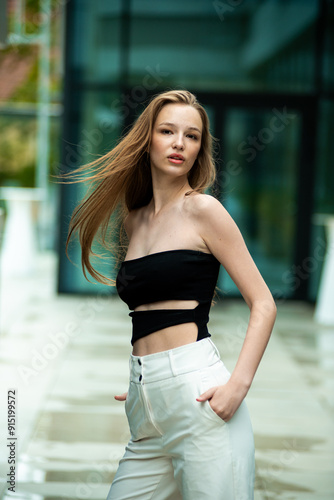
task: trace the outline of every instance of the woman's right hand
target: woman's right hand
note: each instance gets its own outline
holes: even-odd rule
[[[115,395],[114,398],[119,401],[125,401],[127,397],[127,393],[127,392],[120,395]]]

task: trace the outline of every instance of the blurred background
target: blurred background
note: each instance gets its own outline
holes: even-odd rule
[[[261,1],[255,0],[227,2],[189,1],[152,2],[141,0],[106,1],[62,0],[2,1],[0,66],[1,186],[31,189],[22,206],[34,210],[32,214],[38,252],[51,251],[58,262],[57,290],[63,293],[89,293],[101,288],[85,281],[80,266],[74,267],[64,255],[64,242],[70,214],[86,187],[57,185],[50,175],[72,170],[110,150],[124,130],[142,110],[151,95],[169,88],[186,88],[195,93],[208,111],[213,135],[219,139],[218,164],[220,199],[236,221],[261,272],[276,297],[316,301],[322,265],[310,271],[307,259],[314,253],[319,238],[325,239],[326,218],[318,216],[334,213],[334,190],[333,25],[333,3],[329,1]],[[225,296],[236,296],[239,292],[226,273],[221,269],[219,285]],[[1,205],[6,217],[9,203],[18,204],[11,198],[23,196],[21,189],[2,193]],[[72,259],[80,261],[79,246],[72,248]],[[114,274],[113,262],[111,258],[109,274]],[[23,244],[22,235],[17,231],[17,239]]]
[[[119,302],[114,288],[86,281],[81,270],[79,245],[73,241],[69,252],[75,266],[66,258],[64,250],[70,215],[87,188],[78,184],[60,184],[51,176],[70,171],[108,152],[119,137],[143,109],[152,95],[170,89],[188,89],[196,95],[209,114],[212,134],[219,139],[216,186],[207,193],[216,195],[234,218],[259,269],[284,314],[283,326],[277,328],[284,342],[296,335],[289,345],[294,359],[314,368],[314,359],[308,364],[312,354],[333,356],[334,295],[334,2],[330,0],[171,0],[167,2],[142,0],[0,0],[0,324],[3,341],[3,366],[12,358],[12,371],[6,387],[20,385],[24,379],[22,371],[17,375],[18,360],[28,352],[32,339],[53,327],[63,331],[74,309],[81,318],[90,307],[93,312],[88,322],[106,330],[111,318],[116,329],[124,328],[127,337],[117,345],[129,347],[129,325],[122,322],[127,312]],[[31,407],[31,395],[43,400],[60,365],[55,365],[50,354],[45,373],[51,373],[44,388],[31,380],[21,403],[25,407],[23,450],[37,424],[41,406]],[[240,292],[221,266],[218,284],[221,298],[235,311],[241,309]],[[314,497],[307,491],[285,495],[272,484],[265,489],[258,485],[257,498],[332,498],[332,485]],[[55,494],[52,488],[47,495],[28,496],[27,491],[17,498],[73,498],[68,491]],[[332,419],[334,404],[328,386],[321,386],[321,395]],[[117,270],[111,257],[97,269],[114,278]],[[101,351],[94,351],[96,337],[82,355],[101,357]],[[323,365],[330,373],[333,390],[333,362],[328,357]],[[22,480],[30,481],[33,474],[23,467]],[[96,489],[84,498],[102,498]],[[334,465],[331,447],[324,456]],[[213,316],[213,326],[223,321],[218,314]],[[301,345],[308,350],[304,357],[300,353]],[[63,356],[55,355],[57,364]],[[104,478],[107,484],[113,475]],[[38,319],[43,308],[43,320]]]

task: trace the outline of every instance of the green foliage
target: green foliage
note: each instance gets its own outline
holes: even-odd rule
[[[35,164],[29,165],[22,168],[16,171],[9,170],[5,171],[1,170],[0,173],[0,185],[5,185],[25,187],[35,187]]]
[[[2,131],[0,138],[0,180],[1,184],[22,185],[20,186],[29,187],[33,186],[34,180],[34,173],[36,157],[36,120],[29,118],[23,119],[11,116],[7,117],[1,115],[0,120],[0,127]]]

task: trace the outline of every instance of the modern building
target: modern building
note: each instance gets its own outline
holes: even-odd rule
[[[214,192],[235,220],[258,267],[276,299],[298,299],[312,301],[316,298],[326,245],[325,229],[326,215],[334,213],[334,41],[333,32],[334,4],[325,0],[252,0],[242,1],[172,0],[168,2],[143,0],[70,0],[66,5],[64,105],[61,170],[69,171],[106,153],[142,109],[152,95],[168,89],[184,88],[194,92],[209,114],[213,135],[220,141],[217,156],[218,181]],[[71,257],[76,267],[65,257],[64,248],[70,214],[86,188],[81,184],[61,185],[59,256],[59,293],[92,293],[105,290],[104,286],[87,282],[81,272],[79,245],[72,244]],[[223,296],[237,296],[239,292],[225,270],[221,268],[218,284]],[[115,275],[113,258],[102,269],[111,276]]]

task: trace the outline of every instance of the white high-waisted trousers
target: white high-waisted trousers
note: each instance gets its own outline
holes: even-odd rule
[[[208,338],[165,351],[142,356],[129,355],[130,380],[125,409],[130,429],[131,437],[120,462],[106,500],[249,500],[253,499],[255,468],[253,431],[245,400],[240,406],[232,418],[227,422],[223,421],[212,408],[209,401],[201,402],[195,401],[197,397],[211,387],[226,383],[230,376],[214,343]]]

